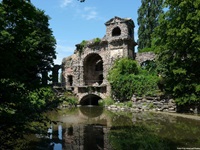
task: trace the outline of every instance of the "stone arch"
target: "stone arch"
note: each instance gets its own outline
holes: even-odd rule
[[[136,58],[136,60],[140,65],[144,62],[148,60],[151,60],[149,61],[157,59],[156,58],[156,54],[152,52],[144,52],[142,53],[137,53],[136,56],[135,60]]]
[[[95,53],[92,53],[88,54],[85,58],[83,62],[83,77],[85,85],[101,84],[103,81],[103,77],[99,78],[99,76],[103,74],[103,60],[101,56],[99,54]]]
[[[93,94],[88,94],[83,97],[81,99],[79,103],[81,104],[79,105],[98,105],[98,101],[103,98],[100,97],[100,96]]]
[[[120,36],[121,34],[121,29],[119,27],[115,27],[112,31],[112,36]]]

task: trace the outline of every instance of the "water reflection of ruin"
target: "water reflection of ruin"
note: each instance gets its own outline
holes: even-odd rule
[[[109,118],[104,115],[103,114],[103,108],[99,107],[95,108],[95,109],[88,107],[83,107],[79,109],[78,115],[72,116],[71,118],[67,117],[63,117],[61,120],[64,122],[61,124],[53,125],[53,132],[52,141],[54,144],[54,148],[56,148],[65,150],[98,150],[111,149],[108,140],[108,134],[110,122]],[[87,121],[87,124],[83,123]],[[75,121],[77,123],[72,123]]]
[[[90,125],[80,126],[72,126],[68,127],[66,132],[65,132],[63,136],[64,140],[63,147],[63,149],[70,150],[70,149],[77,150],[98,150],[109,149],[109,144],[107,134],[108,127],[107,129],[105,126],[94,124],[88,124]]]

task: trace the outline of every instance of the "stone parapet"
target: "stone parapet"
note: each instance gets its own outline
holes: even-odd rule
[[[145,52],[141,53],[136,53],[136,58],[135,58],[138,63],[141,64],[146,61],[149,60],[155,60],[156,56],[156,54],[152,52]]]

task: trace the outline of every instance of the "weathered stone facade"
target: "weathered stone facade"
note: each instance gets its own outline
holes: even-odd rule
[[[140,64],[141,64],[146,61],[151,61],[155,60],[156,56],[156,54],[152,52],[145,52],[141,53],[137,53],[136,56],[135,60]]]
[[[135,49],[136,43],[134,39],[134,29],[135,25],[132,19],[115,17],[105,23],[106,27],[106,35],[101,39],[94,39],[89,41],[85,41],[83,46],[83,43],[77,44],[73,55],[70,56],[63,59],[62,66],[62,71],[63,79],[61,80],[65,82],[66,89],[71,89],[79,98],[80,103],[89,98],[96,99],[102,99],[110,95],[110,87],[108,82],[106,78],[109,70],[112,66],[114,61],[119,58],[124,57],[135,59]],[[93,102],[88,104],[94,104]]]
[[[119,106],[118,103],[112,105],[107,107],[108,110],[117,111],[129,111],[139,113],[137,112],[146,111],[151,111],[168,112],[173,112],[173,113],[177,111],[177,107],[175,102],[173,99],[163,98],[159,97],[161,96],[153,97],[138,97],[135,95],[133,95],[132,100],[131,98],[132,102],[131,106],[127,107],[128,106]]]

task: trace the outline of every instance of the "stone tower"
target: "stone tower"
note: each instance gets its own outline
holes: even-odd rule
[[[109,48],[111,53],[111,57],[115,55],[116,54],[120,56],[121,57],[126,57],[133,58],[135,57],[134,52],[135,52],[134,48],[136,44],[134,38],[134,27],[135,27],[134,23],[131,19],[127,18],[124,19],[117,17],[111,19],[105,23],[106,27],[106,38],[109,43]]]
[[[80,104],[98,104],[98,99],[104,99],[105,97],[110,95],[110,86],[107,80],[107,75],[109,70],[112,66],[115,60],[122,57],[126,57],[130,58],[135,59],[135,52],[134,48],[136,44],[134,37],[134,22],[130,18],[125,18],[114,17],[105,23],[106,27],[106,35],[102,39],[96,38],[89,41],[84,41],[76,45],[76,49],[73,55],[63,59],[62,66],[63,81],[64,81],[66,89],[70,89],[78,96]],[[90,102],[87,100],[90,99]]]

